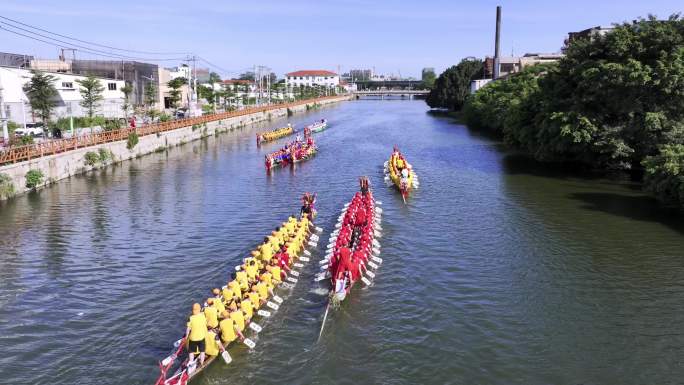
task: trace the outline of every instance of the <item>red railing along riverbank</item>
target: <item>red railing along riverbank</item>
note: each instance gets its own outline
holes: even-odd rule
[[[8,148],[0,151],[0,165],[15,163],[74,150],[80,148],[92,146],[110,142],[125,140],[131,132],[135,132],[140,136],[149,135],[204,123],[278,109],[299,106],[311,103],[339,98],[341,96],[330,96],[266,106],[248,108],[237,111],[227,112],[151,124],[135,128],[128,128],[83,135],[71,138],[59,139],[28,145]]]

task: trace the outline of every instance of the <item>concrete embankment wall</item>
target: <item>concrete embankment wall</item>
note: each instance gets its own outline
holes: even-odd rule
[[[59,180],[103,166],[100,162],[93,166],[86,164],[86,153],[91,152],[99,153],[100,149],[104,149],[111,153],[111,159],[106,164],[116,163],[145,155],[171,147],[181,145],[205,137],[232,131],[240,127],[288,115],[287,108],[278,108],[271,110],[210,122],[194,127],[190,126],[164,132],[139,137],[139,142],[131,150],[127,149],[127,140],[107,143],[95,146],[85,147],[80,149],[0,167],[0,174],[5,174],[10,177],[14,186],[15,195],[30,191],[26,186],[26,173],[30,170],[40,170],[44,176],[41,188]],[[293,113],[307,111],[315,102],[289,107]],[[325,105],[350,99],[346,97],[316,101],[316,105]]]

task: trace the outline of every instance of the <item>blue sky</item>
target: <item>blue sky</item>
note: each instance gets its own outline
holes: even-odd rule
[[[434,67],[439,72],[468,56],[482,57],[492,54],[496,5],[503,5],[502,52],[520,54],[527,52],[558,52],[568,32],[634,19],[651,13],[663,18],[684,10],[684,1],[656,1],[532,1],[386,0],[364,1],[359,0],[317,1],[286,0],[212,1],[74,0],[2,0],[0,15],[54,32],[116,47],[141,51],[194,52],[216,65],[224,77],[232,76],[257,64],[268,65],[279,75],[297,69],[327,69],[336,71],[339,65],[343,73],[351,68],[375,68],[377,72],[419,77],[422,67]],[[0,30],[0,51],[30,54],[45,58],[57,58],[57,48]],[[174,57],[179,55],[139,55],[145,57]],[[76,54],[83,59],[94,55]],[[170,67],[178,63],[166,62]]]

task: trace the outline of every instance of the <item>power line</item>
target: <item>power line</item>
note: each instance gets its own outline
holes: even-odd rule
[[[31,36],[27,35],[14,31],[8,29],[4,27],[0,26],[0,29],[2,29],[8,32],[21,36],[34,40],[48,44],[48,45],[60,47],[60,46],[55,44],[55,43],[47,41]],[[84,50],[85,52],[101,56],[119,59],[121,59],[120,57],[105,55],[99,54],[94,52],[90,52],[86,50]]]
[[[161,52],[145,51],[141,51],[126,49],[119,48],[87,41],[53,32],[18,21],[4,16],[0,15],[0,18],[27,27],[40,31],[61,37],[83,43],[91,45],[110,49],[120,51],[153,55],[181,55],[188,54],[188,52]]]
[[[210,62],[204,58],[199,56],[197,56],[197,58],[204,62],[215,69],[216,69],[226,74],[235,74],[241,72],[237,70],[228,70],[212,63],[213,62]]]
[[[118,51],[154,55],[169,55],[182,54],[192,55],[191,53],[183,52],[163,52],[143,51],[124,49],[88,41],[50,31],[31,25],[0,15],[0,19],[7,20],[3,23],[0,23],[0,29],[4,30],[10,33],[60,48],[71,47],[79,47],[78,51],[98,56],[123,60],[151,61],[155,62],[174,61],[188,61],[187,57],[177,58],[144,58],[126,55],[121,53],[105,51],[95,48],[74,43],[36,32],[31,30],[32,29],[56,36],[90,45]],[[202,57],[196,56],[199,59],[211,67],[225,74],[236,74],[241,71],[236,70],[229,70],[217,65]],[[29,30],[13,24],[16,24],[30,28]],[[17,30],[25,32],[25,33],[18,32]]]
[[[130,56],[104,51],[89,47],[80,45],[54,38],[16,26],[4,23],[6,24],[0,25],[0,29],[22,36],[30,38],[59,47],[63,47],[62,46],[53,42],[49,42],[16,32],[17,29],[25,32],[34,35],[71,46],[80,48],[85,51],[95,54],[114,58],[144,61],[179,61],[184,59],[182,58],[142,58]],[[13,28],[9,30],[7,27]]]

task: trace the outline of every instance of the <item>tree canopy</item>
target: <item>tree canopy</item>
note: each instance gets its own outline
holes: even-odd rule
[[[101,101],[105,98],[103,96],[104,88],[99,79],[91,75],[82,80],[75,80],[80,86],[81,101],[80,105],[87,110],[89,119],[92,118],[96,109],[100,106]]]
[[[477,59],[464,59],[458,65],[450,67],[437,78],[426,100],[427,104],[432,108],[445,108],[451,110],[459,110],[462,108],[466,98],[469,94],[471,81],[477,78],[481,78],[484,73],[484,66],[482,61]]]
[[[131,84],[127,82],[120,90],[124,95],[124,100],[122,106],[122,111],[123,109],[125,115],[127,116],[130,105],[130,96],[133,92],[133,88]]]
[[[469,98],[463,110],[466,121],[474,127],[487,127],[502,134],[507,142],[527,151],[540,160],[581,162],[595,169],[643,170],[645,187],[664,202],[683,205],[684,111],[684,20],[675,15],[666,20],[657,20],[654,16],[618,25],[610,33],[572,41],[566,48],[566,56],[555,66],[531,68],[510,77],[490,83]]]
[[[543,146],[561,155],[565,154],[602,167],[623,168],[638,167],[645,156],[657,154],[659,147],[675,140],[682,140],[684,117],[684,22],[676,15],[662,22],[652,17],[619,25],[610,33],[584,40],[576,40],[566,48],[566,56],[559,64],[558,68],[540,81],[542,96],[540,113],[537,118],[540,141],[536,146]],[[552,143],[557,145],[555,150],[547,145]]]
[[[215,72],[211,72],[209,75],[209,83],[220,83],[222,80],[219,74]]]
[[[29,82],[24,85],[23,90],[27,97],[32,110],[39,116],[44,124],[44,130],[46,129],[50,119],[52,111],[55,105],[55,101],[54,99],[58,93],[53,84],[56,79],[54,76],[35,70],[31,70],[32,77]]]
[[[248,72],[241,73],[238,78],[240,80],[247,80],[254,81],[255,79],[255,75],[253,71],[246,71]]]
[[[434,85],[436,79],[436,75],[433,69],[424,69],[422,73],[421,79],[426,87],[431,89]]]
[[[169,93],[170,97],[170,103],[172,108],[177,109],[182,95],[181,89],[183,85],[187,84],[187,79],[183,77],[179,77],[171,80],[167,83],[167,86],[172,89]]]

